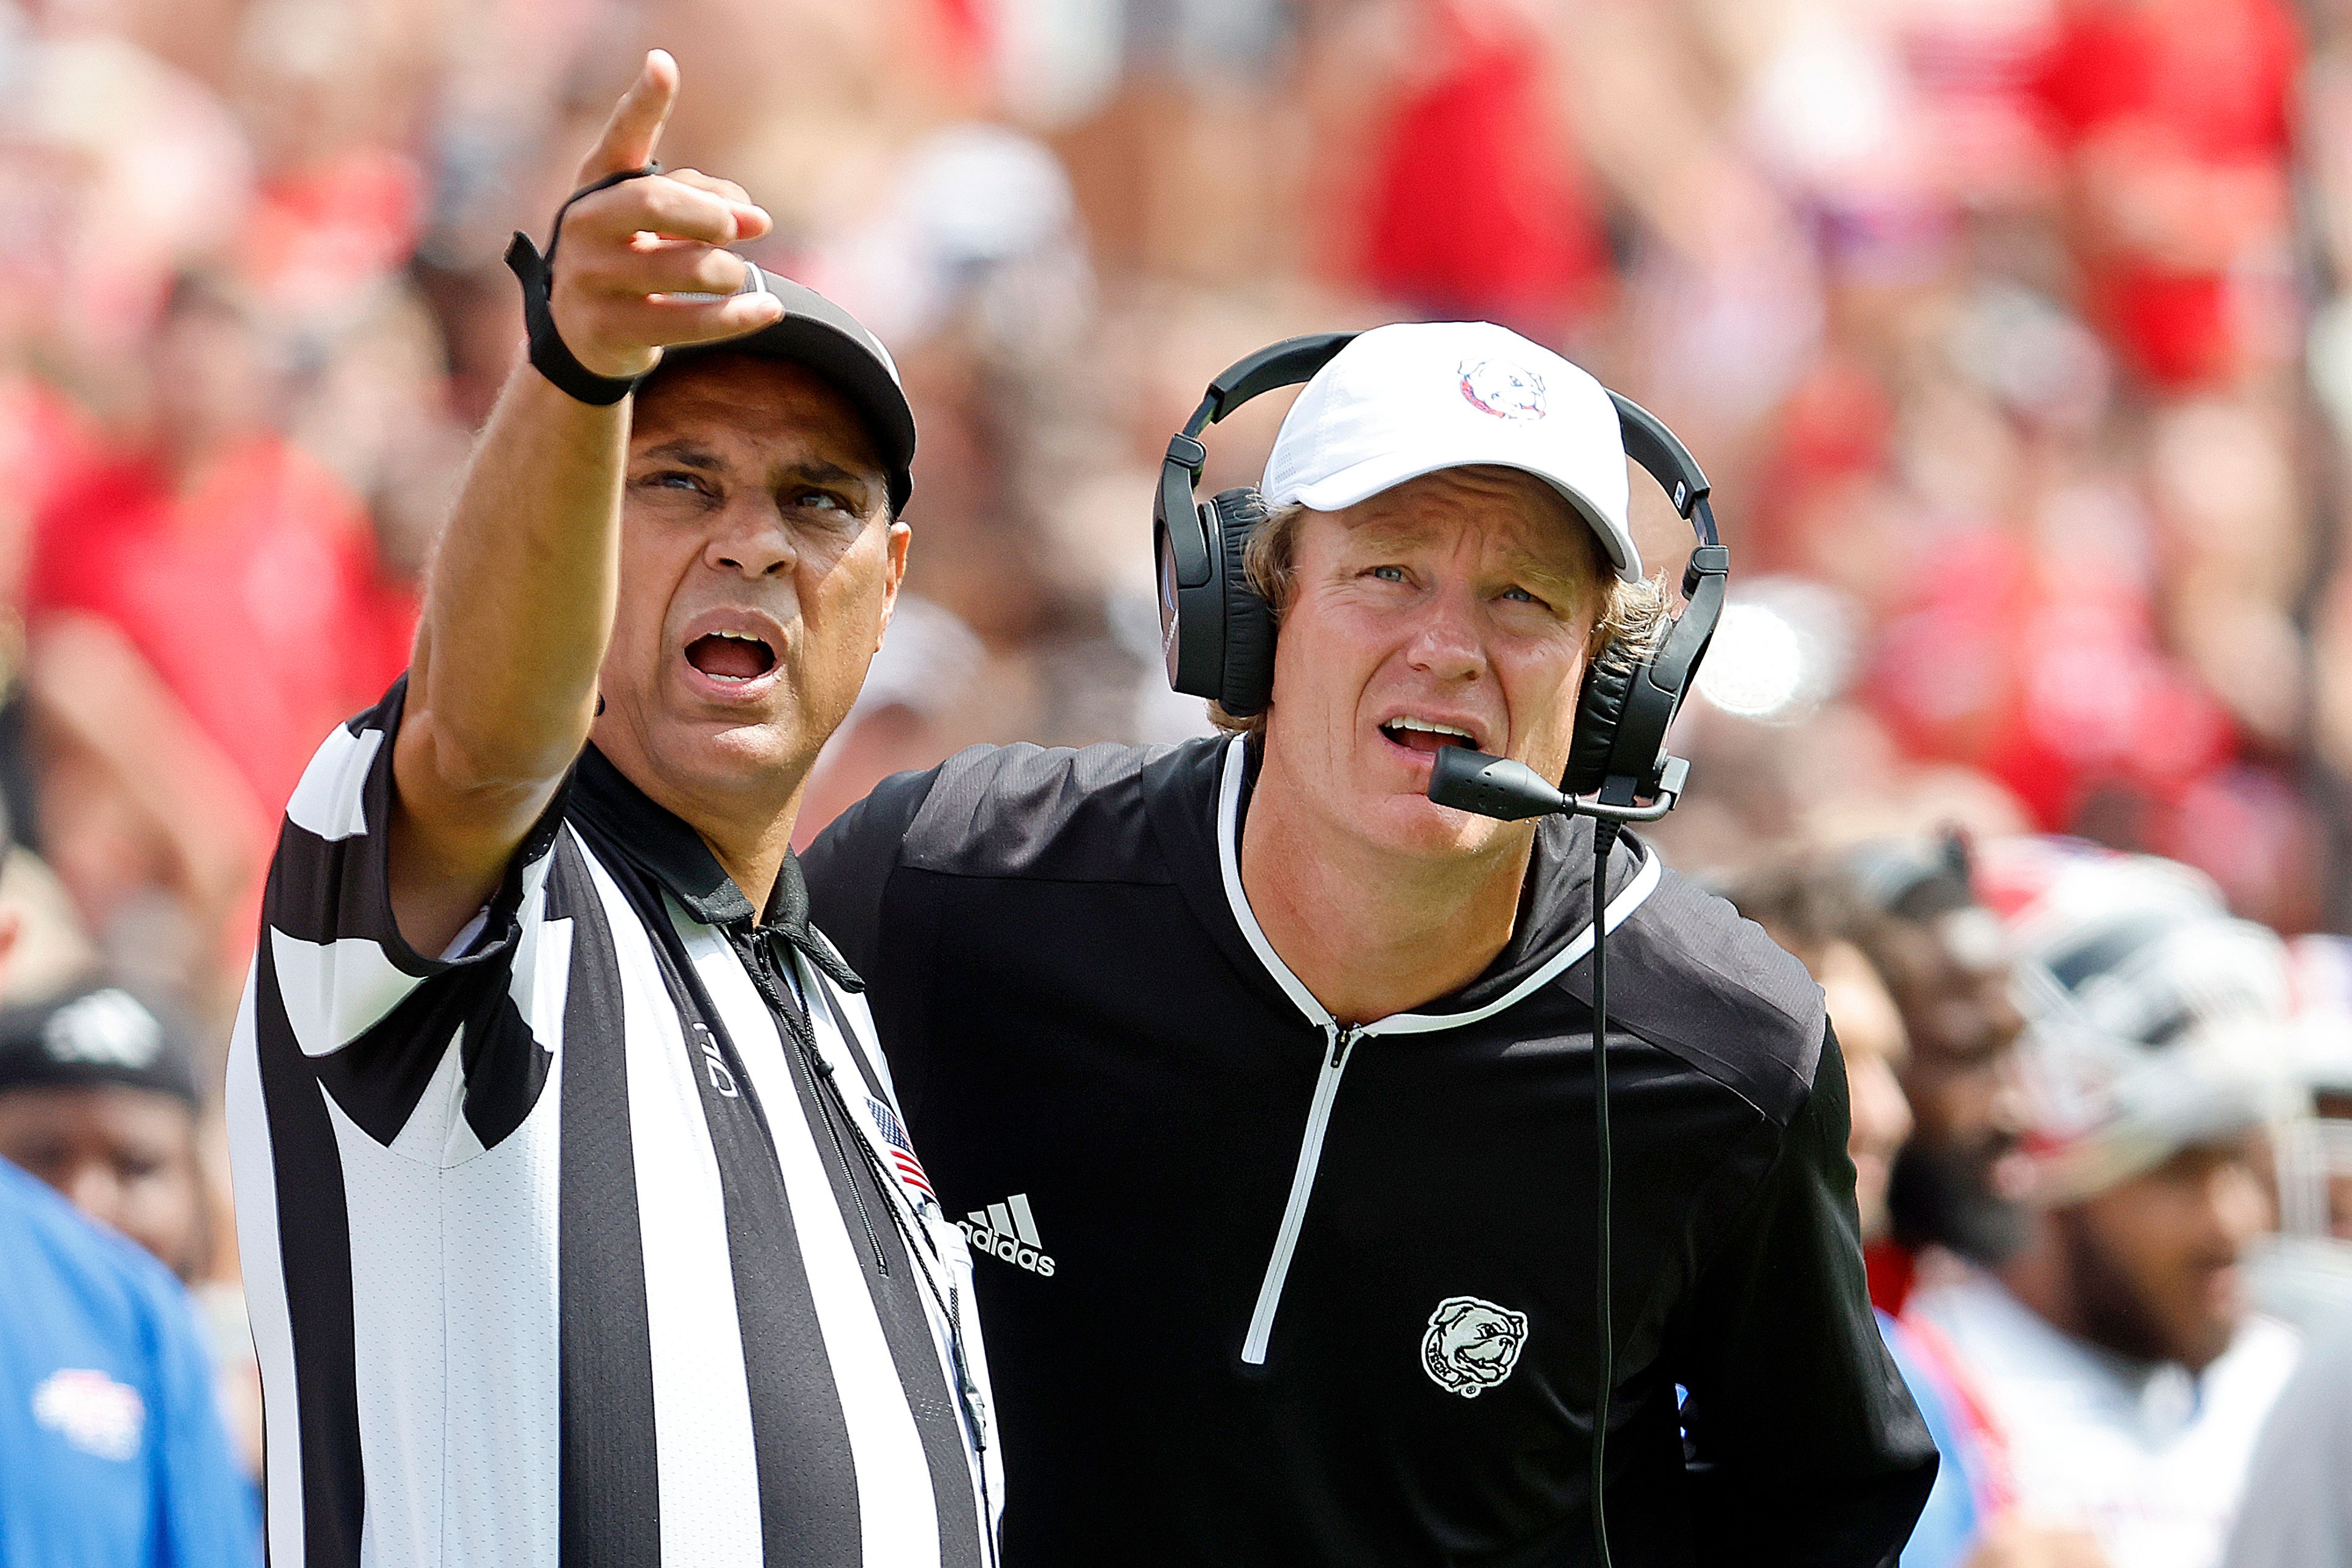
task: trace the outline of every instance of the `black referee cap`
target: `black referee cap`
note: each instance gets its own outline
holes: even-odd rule
[[[740,337],[666,349],[657,369],[718,352],[752,353],[803,363],[831,383],[857,408],[885,462],[893,516],[902,511],[911,492],[911,468],[916,444],[916,423],[894,360],[878,339],[848,311],[814,290],[745,261],[751,274],[741,292],[764,291],[780,299],[784,313],[769,326]]]
[[[95,986],[45,1003],[0,1008],[0,1093],[21,1088],[125,1086],[165,1092],[194,1107],[200,1099],[191,1056],[184,1042],[136,998],[116,986]]]

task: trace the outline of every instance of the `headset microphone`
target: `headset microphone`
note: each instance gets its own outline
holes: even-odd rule
[[[1653,821],[1663,816],[1678,798],[1688,772],[1685,760],[1668,756],[1662,766],[1654,801],[1648,805],[1614,805],[1597,800],[1581,800],[1560,790],[1524,763],[1475,752],[1465,746],[1448,745],[1436,753],[1426,796],[1436,805],[1511,822],[1549,815],[1587,815],[1613,824]]]

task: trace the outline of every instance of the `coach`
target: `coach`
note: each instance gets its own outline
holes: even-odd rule
[[[625,1568],[992,1563],[996,1462],[962,1237],[941,1218],[907,1145],[853,975],[810,923],[789,836],[816,752],[849,710],[889,616],[903,566],[913,422],[887,353],[849,316],[807,290],[761,277],[726,247],[766,231],[768,216],[725,181],[647,168],[677,88],[676,66],[656,52],[615,111],[541,256],[517,239],[531,353],[503,389],[433,563],[411,670],[378,706],[330,735],[292,797],[266,896],[264,936],[233,1048],[228,1100],[246,1279],[264,1377],[271,1560],[317,1568],[478,1563]]]
[[[1008,1563],[1579,1564],[1594,1556],[1588,1471],[1597,1384],[1591,1013],[1587,984],[1594,843],[1583,818],[1505,825],[1428,802],[1433,753],[1460,742],[1562,776],[1587,660],[1605,633],[1638,642],[1661,612],[1627,532],[1625,456],[1609,399],[1583,371],[1496,326],[1420,323],[1364,332],[1314,377],[1282,426],[1246,564],[1280,620],[1268,709],[1237,734],[1159,749],[981,749],[886,783],[828,830],[809,857],[814,909],[874,988],[875,1017],[940,1194],[972,1234],[1008,1446]],[[1844,1075],[1817,989],[1791,958],[1627,837],[1608,868],[1615,1158],[1614,1370],[1605,1503],[1616,1563],[1872,1565],[1892,1561],[1931,1484],[1936,1455],[1874,1326],[1858,1246]]]

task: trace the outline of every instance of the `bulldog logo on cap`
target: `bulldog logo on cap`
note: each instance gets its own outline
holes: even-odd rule
[[[1459,366],[1460,390],[1465,400],[1481,411],[1502,419],[1525,420],[1543,418],[1547,412],[1544,382],[1536,373],[1505,360],[1465,361]]]

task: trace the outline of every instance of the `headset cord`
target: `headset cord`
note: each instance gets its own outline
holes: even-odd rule
[[[1607,883],[1611,854],[1621,829],[1619,823],[1595,818],[1591,973],[1592,980],[1594,1107],[1597,1165],[1597,1238],[1596,1296],[1598,1328],[1598,1384],[1593,1418],[1590,1489],[1598,1568],[1612,1568],[1605,1515],[1605,1448],[1613,1394],[1614,1358],[1612,1268],[1612,1153],[1607,1053],[1607,1013],[1604,959]]]

